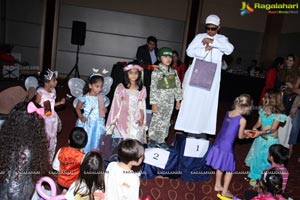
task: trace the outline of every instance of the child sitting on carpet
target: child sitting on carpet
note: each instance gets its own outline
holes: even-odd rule
[[[137,140],[133,139],[125,139],[119,144],[118,149],[119,162],[111,162],[108,166],[106,170],[105,177],[105,186],[106,190],[105,195],[106,199],[117,200],[127,199],[130,200],[138,200],[139,196],[140,180],[138,175],[132,170],[132,167],[139,166],[142,162],[144,158],[144,148],[141,142]]]
[[[100,153],[93,151],[91,151],[86,154],[80,167],[80,172],[79,177],[70,187],[65,196],[66,199],[69,200],[79,199],[82,200],[104,200],[105,185],[104,182],[104,162],[102,157]]]
[[[281,171],[274,168],[263,172],[263,175],[262,173],[261,178],[259,184],[261,191],[257,196],[251,199],[252,200],[285,200],[285,198],[281,195],[282,193],[282,180],[283,182]]]

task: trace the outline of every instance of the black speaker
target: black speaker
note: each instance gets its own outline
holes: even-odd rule
[[[86,22],[77,21],[73,21],[72,26],[72,30],[71,43],[77,45],[84,45],[85,41],[86,31]]]

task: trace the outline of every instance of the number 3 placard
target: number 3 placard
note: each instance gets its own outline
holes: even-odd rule
[[[184,152],[184,156],[189,157],[201,158],[202,157],[206,154],[207,151],[209,146],[209,142],[208,140],[200,139],[191,138],[187,138],[186,141]]]
[[[170,154],[171,153],[163,149],[157,148],[148,148],[146,149],[145,150],[145,156],[144,163],[154,166],[164,169],[165,169],[166,164],[168,160]]]

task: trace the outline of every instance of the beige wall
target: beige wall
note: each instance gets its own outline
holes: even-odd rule
[[[201,23],[204,23],[206,17],[210,14],[217,14],[221,19],[221,26],[229,28],[252,31],[260,32],[264,32],[267,13],[263,11],[254,11],[253,13],[242,16],[240,14],[240,10],[242,5],[240,0],[220,1],[222,0],[204,0],[203,9],[203,11],[201,15]],[[260,1],[263,2],[263,0]]]
[[[172,19],[183,21],[185,21],[188,2],[188,0],[83,0],[62,0],[63,3],[68,4],[68,3],[73,5],[82,6],[93,8],[103,9],[107,10],[116,11],[135,14],[142,15]]]

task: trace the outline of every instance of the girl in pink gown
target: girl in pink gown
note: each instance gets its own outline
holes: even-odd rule
[[[65,104],[65,99],[63,98],[58,102],[54,101],[56,100],[56,92],[55,88],[57,84],[57,78],[58,74],[57,71],[51,71],[49,68],[48,70],[44,76],[44,86],[37,89],[36,99],[35,101],[41,106],[45,108],[45,115],[44,119],[45,123],[45,129],[49,145],[48,147],[49,155],[50,162],[53,163],[52,162],[55,152],[57,141],[57,132],[59,132],[61,128],[61,122],[59,117],[55,110],[55,106],[57,106]]]
[[[146,97],[146,89],[143,85],[142,80],[142,74],[143,68],[138,65],[131,65],[131,64],[123,68],[125,73],[124,82],[119,84],[116,88],[110,112],[108,117],[106,126],[108,127],[115,124],[114,133],[116,137],[136,139],[143,143],[146,143],[145,131],[146,129],[146,105],[145,101]]]

